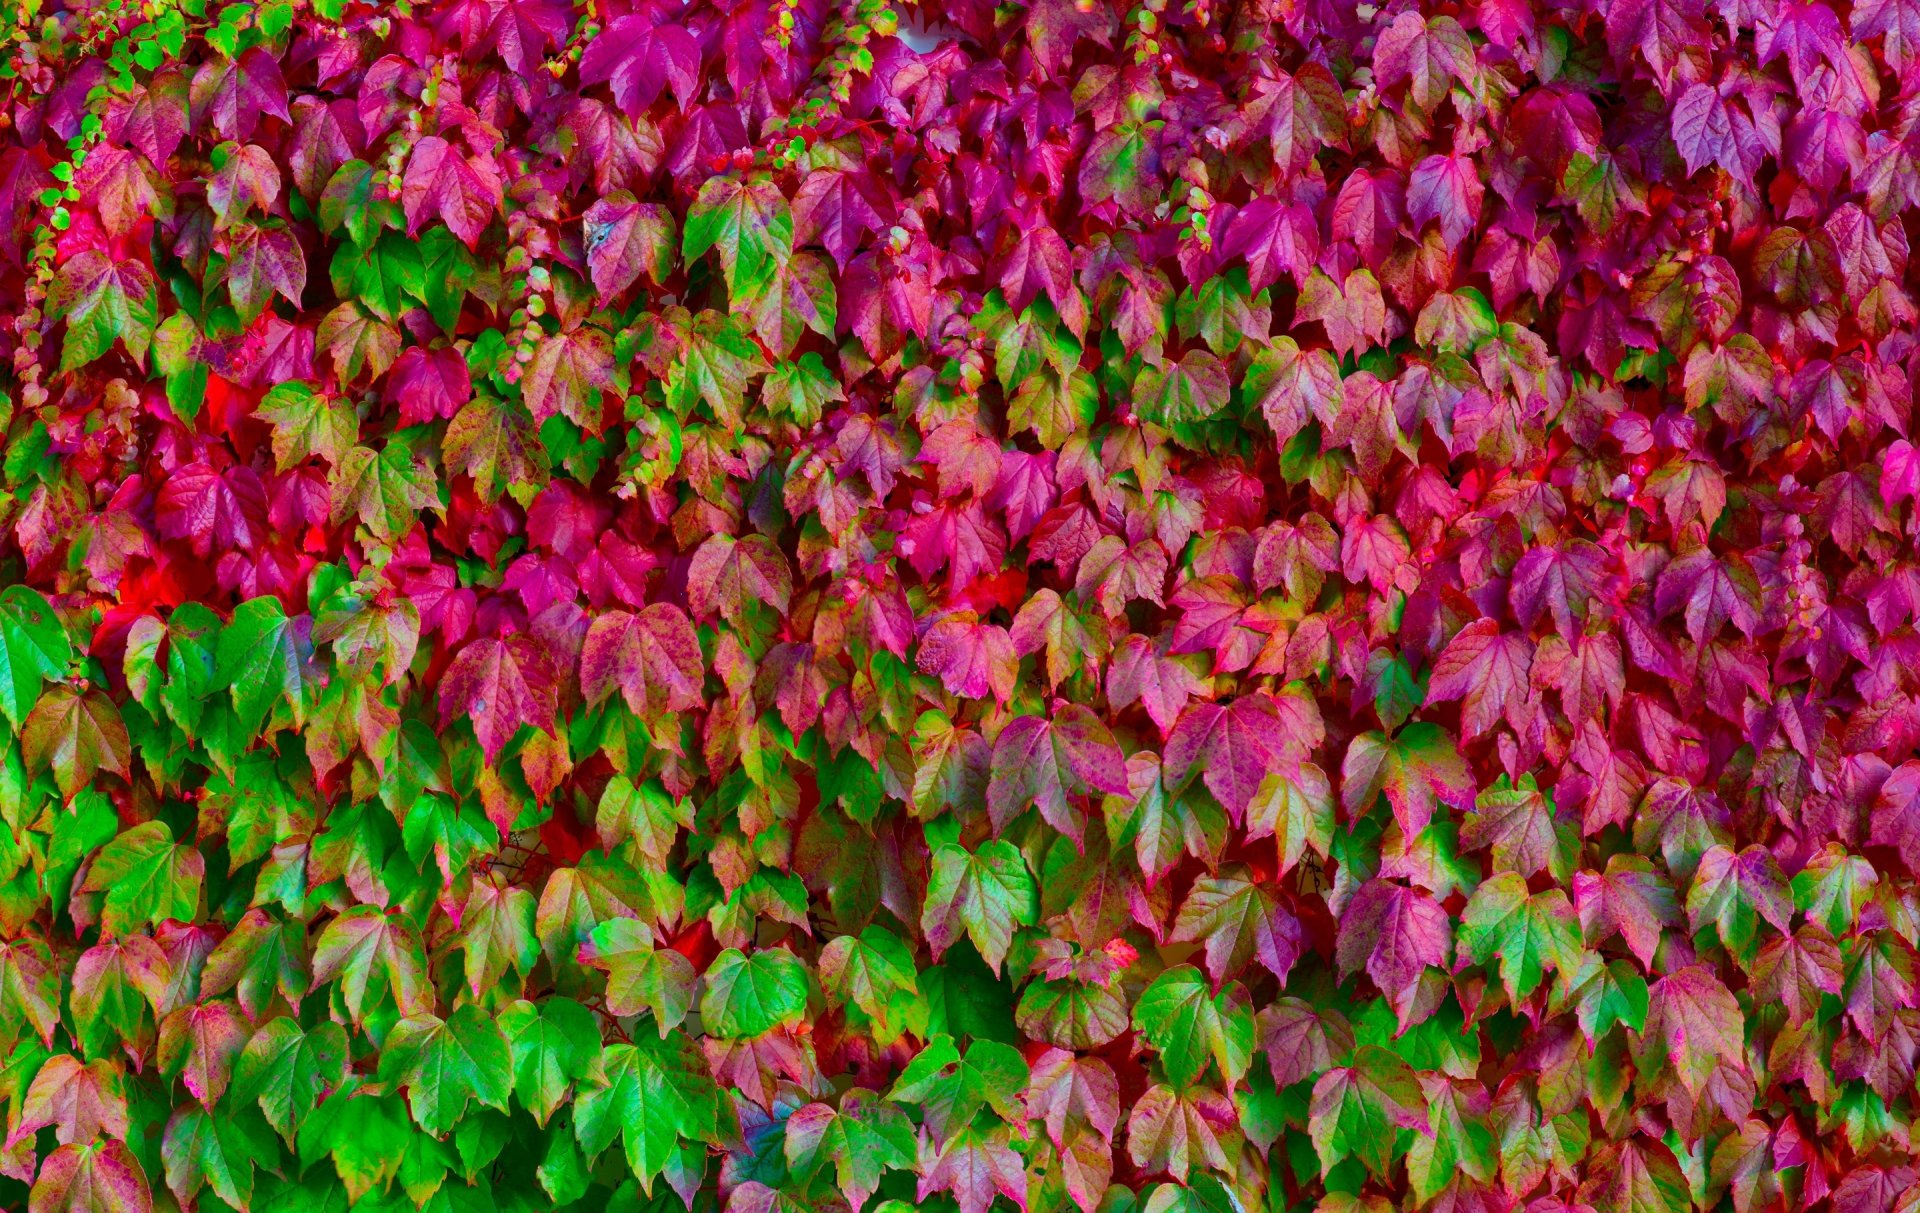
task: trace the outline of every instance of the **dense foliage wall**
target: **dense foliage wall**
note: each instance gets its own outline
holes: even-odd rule
[[[1920,455],[1907,439],[1917,367],[1910,247],[1920,195],[1920,4],[1913,0],[1008,0],[434,0],[10,2],[0,97],[0,528],[0,1208],[52,1210],[1149,1210],[1905,1213],[1920,1206],[1914,1155],[1920,836]]]

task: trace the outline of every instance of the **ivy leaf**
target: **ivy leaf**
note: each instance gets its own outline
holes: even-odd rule
[[[264,596],[241,603],[220,633],[215,659],[214,679],[229,689],[239,728],[246,737],[259,736],[273,710],[283,702],[290,708],[296,724],[303,722],[317,676],[312,664],[311,617],[287,617],[277,597]]]
[[[426,135],[415,141],[405,174],[401,195],[409,237],[415,237],[428,217],[438,217],[471,249],[475,249],[481,236],[504,201],[503,183],[489,155],[468,156],[439,135]]]
[[[753,296],[764,289],[777,264],[786,262],[792,252],[793,218],[785,197],[771,182],[751,182],[729,177],[713,177],[703,185],[689,210],[682,240],[682,255],[689,263],[712,249],[718,249],[730,297]]]
[[[44,597],[25,586],[15,585],[0,591],[0,711],[19,729],[39,699],[42,684],[64,678],[74,653],[66,629]]]
[[[1360,1160],[1375,1176],[1385,1179],[1395,1150],[1395,1137],[1399,1129],[1425,1130],[1427,1122],[1425,1099],[1414,1071],[1401,1059],[1377,1045],[1362,1045],[1356,1050],[1350,1064],[1331,1069],[1316,1082],[1310,1100],[1309,1133],[1324,1176],[1342,1159],[1351,1156]]]
[[[248,1042],[235,1065],[232,1089],[233,1100],[240,1104],[256,1103],[271,1126],[291,1142],[297,1129],[325,1092],[337,1087],[346,1070],[349,1049],[343,1028],[327,1021],[306,1032],[291,1018],[279,1017],[263,1025]]]
[[[700,1006],[701,1020],[708,1030],[723,1037],[752,1037],[798,1022],[805,1013],[809,983],[807,968],[797,957],[781,948],[758,949],[750,956],[732,948],[719,954],[707,971]]]
[[[330,478],[331,501],[330,518],[336,525],[354,516],[378,538],[391,542],[403,537],[416,523],[418,510],[440,505],[436,477],[405,441],[389,440],[378,453],[365,446],[354,446],[345,453]]]
[[[131,751],[128,733],[118,710],[104,692],[96,688],[82,693],[62,684],[47,687],[21,727],[21,749],[27,771],[34,773],[51,769],[62,796],[69,802],[103,770],[126,777],[130,774]]]
[[[1238,974],[1256,957],[1283,985],[1304,947],[1304,937],[1300,921],[1253,878],[1249,869],[1236,865],[1224,868],[1218,876],[1198,878],[1174,921],[1173,941],[1204,943],[1207,973],[1216,984]]]
[[[631,115],[645,112],[668,86],[683,109],[699,87],[700,46],[691,33],[679,25],[655,21],[649,13],[618,17],[589,45],[579,64],[582,84],[609,83],[616,102]]]
[[[1184,1088],[1197,1080],[1212,1059],[1230,1087],[1244,1077],[1252,1058],[1254,1043],[1254,1018],[1243,991],[1236,983],[1215,995],[1198,969],[1184,964],[1162,973],[1141,994],[1133,1009],[1133,1026],[1153,1044],[1169,1081]]]
[[[602,430],[601,394],[614,386],[614,366],[613,345],[605,333],[589,325],[547,336],[535,350],[522,383],[522,397],[537,423],[558,415],[567,417],[590,434],[597,434]]]
[[[601,702],[617,688],[629,709],[645,720],[657,720],[672,712],[686,712],[702,706],[705,665],[697,634],[684,612],[670,603],[653,603],[634,613],[613,610],[596,618],[587,632],[581,655],[581,690],[590,705]]]
[[[386,915],[375,906],[355,906],[331,920],[321,933],[313,957],[313,980],[322,983],[340,978],[339,992],[349,1015],[357,1025],[371,1008],[369,998],[388,993],[403,1016],[431,1015],[434,997],[428,978],[426,958],[416,930],[402,918]]]
[[[63,1145],[54,1150],[41,1165],[26,1206],[34,1213],[66,1211],[73,1213],[152,1213],[154,1205],[141,1166],[123,1141],[109,1138],[92,1143]]]
[[[468,475],[480,499],[490,504],[507,492],[518,500],[530,501],[534,493],[546,484],[549,474],[549,455],[528,412],[512,403],[481,394],[465,405],[447,426],[442,442],[442,452],[448,472]]]
[[[292,232],[278,223],[262,224],[242,223],[229,230],[226,241],[228,291],[235,309],[242,321],[249,323],[259,316],[276,293],[298,308],[306,286],[307,269],[304,255]]]
[[[651,933],[642,922],[618,917],[595,925],[579,952],[581,963],[608,971],[607,1006],[613,1014],[627,1016],[650,1010],[661,1035],[678,1028],[693,1006],[697,974],[690,960],[677,951],[655,947]]]
[[[1192,350],[1178,362],[1169,364],[1163,368],[1150,365],[1142,368],[1133,384],[1134,411],[1143,420],[1162,426],[1201,421],[1211,417],[1227,405],[1230,395],[1230,382],[1225,368],[1215,356],[1203,350]]]
[[[1004,1121],[1019,1122],[1023,1111],[1022,1096],[1028,1081],[1028,1068],[1018,1051],[1001,1042],[975,1039],[962,1054],[949,1035],[936,1034],[904,1068],[887,1098],[919,1104],[937,1141],[946,1141],[975,1121],[978,1112],[989,1108]]]
[[[837,1181],[851,1208],[860,1208],[877,1188],[886,1170],[912,1169],[917,1155],[913,1126],[902,1111],[877,1098],[873,1093],[855,1087],[842,1095],[837,1109],[819,1101],[805,1105],[787,1119],[784,1149],[788,1167],[796,1175],[806,1179],[831,1160]]]
[[[619,189],[596,201],[583,216],[587,264],[602,307],[608,304],[645,274],[655,285],[664,285],[673,267],[678,238],[673,214],[661,204],[638,202],[630,192]]]
[[[67,325],[59,368],[64,373],[85,365],[104,355],[117,339],[135,363],[144,366],[145,356],[159,323],[157,283],[146,265],[137,260],[115,261],[102,251],[89,249],[76,254],[62,266],[46,298],[49,316],[64,319]]]
[[[971,852],[956,844],[943,844],[934,851],[932,874],[920,925],[936,960],[965,932],[989,964],[997,973],[1011,944],[1014,927],[1034,924],[1037,912],[1037,890],[1022,854],[1008,842],[993,838]]]
[[[590,1070],[575,1099],[574,1127],[582,1148],[591,1159],[620,1135],[628,1166],[645,1188],[674,1160],[679,1141],[710,1142],[718,1138],[719,1093],[696,1047],[683,1035],[657,1040],[644,1036],[633,1044],[611,1044]]]
[[[514,1091],[543,1127],[567,1096],[570,1085],[591,1074],[601,1051],[600,1029],[591,1012],[573,1000],[563,997],[550,997],[537,1004],[523,999],[513,1002],[500,1012],[497,1022],[509,1041]]]
[[[205,858],[191,846],[176,845],[165,821],[148,821],[119,834],[97,854],[79,891],[105,893],[101,920],[106,931],[122,936],[142,927],[154,927],[166,921],[192,922],[198,914]]]
[[[784,553],[767,537],[756,534],[739,539],[719,533],[707,539],[695,553],[687,574],[688,597],[697,617],[708,618],[718,614],[737,626],[758,603],[784,615],[791,601],[793,578]]]
[[[1570,975],[1581,950],[1579,929],[1571,904],[1559,888],[1529,895],[1525,878],[1513,872],[1501,872],[1481,884],[1469,900],[1463,914],[1459,944],[1482,965],[1498,956],[1502,983],[1516,1007],[1538,988],[1547,967]]]
[[[516,634],[505,637],[473,641],[460,650],[442,680],[440,703],[440,726],[443,731],[457,714],[471,722],[488,763],[492,764],[523,724],[544,732],[552,729],[557,708],[558,678],[540,644],[529,635]]]
[[[360,421],[346,402],[299,382],[277,384],[262,397],[256,414],[274,427],[273,446],[278,471],[284,472],[315,455],[336,468],[354,447]]]
[[[278,1162],[279,1150],[255,1114],[215,1115],[203,1108],[190,1105],[176,1111],[166,1126],[161,1148],[168,1188],[182,1203],[190,1203],[202,1188],[211,1189],[220,1199],[237,1208],[246,1208],[253,1196],[256,1167],[267,1168]]]
[[[881,926],[868,926],[857,935],[844,935],[831,940],[821,951],[819,970],[820,983],[829,996],[842,1005],[851,1004],[873,1021],[876,1040],[886,1046],[919,1024],[917,1034],[924,1034],[927,1008],[919,990],[918,975],[911,950],[896,936]]]
[[[470,1099],[505,1113],[513,1082],[509,1043],[499,1026],[479,1007],[469,1004],[455,1009],[446,1021],[430,1014],[407,1017],[394,1026],[380,1054],[380,1075],[383,1081],[404,1083],[413,1118],[424,1130],[437,1136],[446,1133],[462,1117]]]
[[[1736,853],[1726,846],[1715,846],[1703,855],[1685,901],[1690,928],[1697,932],[1709,921],[1715,925],[1720,942],[1744,965],[1751,966],[1758,944],[1759,922],[1763,919],[1783,933],[1790,931],[1794,908],[1785,877],[1771,851],[1757,844]]]
[[[1414,721],[1392,737],[1376,732],[1362,733],[1350,743],[1342,769],[1342,805],[1349,818],[1357,818],[1366,814],[1384,792],[1404,836],[1411,838],[1422,832],[1442,803],[1463,809],[1473,800],[1475,785],[1451,738],[1438,725]]]
[[[987,795],[988,808],[997,833],[1020,811],[1034,806],[1047,822],[1079,844],[1083,833],[1081,818],[1069,798],[1101,793],[1124,794],[1127,790],[1124,756],[1106,726],[1084,706],[1061,704],[1051,719],[1024,715],[1007,724],[994,744]]]

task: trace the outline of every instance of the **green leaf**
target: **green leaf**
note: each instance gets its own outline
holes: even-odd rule
[[[439,506],[439,484],[430,469],[403,440],[391,439],[377,453],[365,446],[353,446],[346,452],[330,476],[331,520],[336,525],[354,516],[377,537],[390,542],[402,538],[416,523],[418,510]]]
[[[303,725],[307,704],[314,694],[317,676],[311,665],[310,617],[288,618],[277,598],[265,595],[239,604],[228,624],[220,632],[213,676],[215,685],[229,688],[240,729],[246,738],[258,737],[275,707],[283,702],[291,708],[296,727]]]
[[[866,927],[858,936],[844,935],[829,942],[820,955],[819,970],[821,984],[830,997],[840,1005],[850,1004],[870,1020],[876,1041],[887,1046],[909,1031],[924,1037],[928,1012],[926,1000],[921,996],[913,953],[903,941],[883,927],[874,925]]]
[[[346,1070],[348,1048],[345,1032],[339,1025],[324,1021],[308,1033],[291,1018],[279,1017],[262,1026],[248,1043],[235,1065],[231,1094],[237,1104],[257,1103],[270,1125],[291,1143],[297,1129],[325,1092],[337,1087]]]
[[[262,397],[255,413],[274,427],[273,446],[278,470],[283,472],[316,455],[332,466],[338,466],[356,440],[360,420],[344,400],[316,391],[305,383],[295,381],[277,384]]]
[[[793,222],[788,202],[776,185],[766,181],[750,183],[736,178],[712,177],[705,182],[689,210],[682,242],[682,255],[688,262],[718,248],[730,296],[737,297],[755,292],[773,273],[777,262],[784,262],[792,252]]]
[[[551,996],[538,1004],[520,999],[501,1011],[497,1021],[510,1043],[514,1093],[543,1126],[567,1096],[570,1086],[590,1073],[601,1052],[601,1034],[593,1014],[572,999]]]
[[[1375,1176],[1385,1179],[1396,1149],[1397,1130],[1426,1128],[1427,1119],[1423,1094],[1414,1071],[1395,1055],[1377,1046],[1364,1045],[1356,1049],[1351,1064],[1332,1069],[1315,1083],[1310,1101],[1309,1132],[1324,1175],[1346,1156],[1357,1157]]]
[[[17,730],[21,727],[40,696],[42,684],[64,678],[74,653],[66,630],[43,595],[22,585],[13,585],[0,592],[0,710]]]
[[[970,1125],[980,1109],[990,1108],[1005,1121],[1018,1124],[1024,1116],[1022,1098],[1030,1073],[1021,1053],[1005,1043],[977,1039],[968,1046],[964,1058],[950,1036],[937,1035],[906,1065],[887,1097],[892,1100],[919,1103],[935,1136],[942,1141]]]
[[[352,1020],[358,1025],[379,993],[390,993],[402,1016],[431,1014],[434,998],[428,979],[426,958],[416,930],[404,918],[385,914],[375,906],[353,907],[330,921],[319,937],[313,960],[313,978],[318,984],[341,978],[337,992]]]
[[[784,1150],[788,1166],[797,1177],[808,1179],[830,1160],[834,1164],[836,1178],[851,1207],[858,1210],[878,1187],[884,1172],[894,1169],[911,1170],[917,1155],[915,1132],[906,1115],[869,1092],[855,1087],[841,1096],[838,1109],[817,1101],[794,1112],[786,1121]]]
[[[1037,890],[1023,855],[1009,842],[995,838],[982,844],[975,853],[951,843],[941,845],[933,854],[933,870],[921,922],[922,930],[937,960],[964,931],[997,973],[1011,944],[1014,926],[1034,924],[1037,913]]]
[[[631,918],[614,918],[594,926],[588,943],[581,945],[580,962],[607,971],[607,1008],[614,1015],[627,1016],[651,1010],[658,1032],[663,1035],[679,1026],[691,1010],[698,976],[691,961],[676,950],[655,948],[651,932],[643,923]]]
[[[733,948],[719,954],[707,971],[700,1006],[702,1024],[710,1034],[732,1038],[760,1036],[776,1027],[795,1025],[805,1016],[809,979],[808,967],[797,957],[781,948],[768,948],[748,956]]]
[[[1232,982],[1220,994],[1214,994],[1200,970],[1188,964],[1164,971],[1141,994],[1133,1010],[1133,1024],[1159,1052],[1162,1067],[1170,1083],[1183,1088],[1198,1080],[1210,1060],[1217,1064],[1230,1088],[1246,1074],[1254,1051],[1254,1017],[1243,988]]]
[[[1525,878],[1505,871],[1482,883],[1465,907],[1458,940],[1480,965],[1498,956],[1503,984],[1516,1007],[1537,989],[1547,968],[1569,974],[1577,964],[1582,948],[1580,927],[1565,893],[1557,888],[1529,895]]]
[[[101,920],[106,930],[118,936],[170,920],[191,923],[198,915],[205,859],[195,847],[175,844],[167,824],[152,820],[129,829],[104,846],[91,865],[81,891],[105,893]]]
[[[582,1084],[574,1106],[575,1131],[588,1158],[596,1156],[618,1136],[622,1139],[627,1163],[644,1188],[651,1193],[653,1180],[675,1159],[680,1141],[711,1143],[718,1140],[720,1097],[701,1052],[684,1033],[657,1040],[643,1035],[636,1043],[610,1045]]]
[[[183,1202],[189,1201],[203,1188],[210,1188],[220,1199],[237,1208],[246,1208],[252,1198],[256,1166],[267,1168],[278,1165],[280,1151],[257,1114],[247,1113],[213,1115],[195,1103],[180,1108],[167,1124],[161,1150],[168,1188]]]
[[[444,1135],[461,1118],[471,1098],[505,1113],[513,1084],[512,1062],[508,1040],[498,1025],[477,1006],[470,1004],[458,1008],[444,1021],[430,1014],[403,1019],[393,1028],[380,1055],[381,1080],[405,1084],[410,1111],[421,1128],[437,1136]]]

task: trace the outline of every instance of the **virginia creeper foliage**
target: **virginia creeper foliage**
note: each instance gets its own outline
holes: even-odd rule
[[[1920,1032],[1920,455],[1908,438],[1919,359],[1909,248],[1920,213],[1920,4],[1913,0],[561,0],[9,0],[0,99],[0,1099],[0,1208],[62,1210],[1229,1213],[1912,1212]]]

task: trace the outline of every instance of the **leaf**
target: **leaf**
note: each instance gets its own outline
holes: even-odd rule
[[[0,712],[19,730],[39,699],[43,684],[63,678],[74,655],[67,631],[44,596],[24,586],[14,585],[0,591]]]
[[[278,294],[298,309],[306,287],[307,269],[304,255],[292,232],[280,224],[256,224],[246,223],[231,228],[227,237],[227,286],[235,309],[243,322],[252,322]]]
[[[1720,942],[1746,965],[1751,965],[1758,945],[1759,922],[1763,919],[1782,932],[1790,931],[1794,909],[1786,879],[1772,853],[1765,846],[1755,845],[1736,853],[1726,846],[1716,846],[1703,855],[1685,900],[1690,927],[1697,933],[1707,921],[1714,923]]]
[[[591,1013],[572,999],[553,996],[537,1004],[524,1000],[515,1001],[501,1011],[496,1022],[509,1040],[514,1092],[543,1126],[567,1096],[570,1085],[592,1073],[601,1051],[600,1030]]]
[[[1216,1092],[1203,1087],[1178,1092],[1164,1084],[1151,1087],[1134,1107],[1128,1122],[1128,1150],[1134,1165],[1149,1173],[1162,1172],[1172,1175],[1176,1182],[1185,1183],[1190,1172],[1204,1168],[1227,1169],[1230,1165],[1223,1141],[1237,1121],[1232,1103]]]
[[[1651,988],[1649,1017],[1643,1039],[1648,1046],[1661,1046],[1687,1092],[1703,1092],[1709,1079],[1723,1066],[1736,1073],[1745,1072],[1744,1045],[1745,1025],[1737,1002],[1724,984],[1706,965],[1694,965],[1662,977]]]
[[[175,845],[169,827],[162,821],[149,821],[119,834],[95,856],[80,892],[103,892],[102,924],[109,933],[122,936],[140,928],[153,928],[168,920],[191,922],[198,916],[204,867],[203,855],[190,846]]]
[[[920,925],[936,960],[957,940],[963,930],[997,973],[1011,943],[1015,926],[1033,925],[1037,911],[1036,888],[1023,856],[1009,843],[996,839],[982,843],[974,852],[953,844],[944,844],[934,851],[932,873]]]
[[[1384,792],[1404,836],[1415,837],[1424,829],[1442,803],[1464,808],[1473,796],[1474,784],[1449,735],[1435,724],[1416,722],[1407,725],[1392,737],[1376,732],[1360,734],[1350,743],[1342,770],[1342,805],[1348,817],[1362,817]]]
[[[1028,1081],[1028,1069],[1019,1052],[1004,1043],[988,1040],[973,1040],[963,1055],[949,1035],[936,1034],[902,1070],[887,1098],[920,1105],[936,1141],[946,1141],[972,1124],[981,1110],[990,1109],[1004,1121],[1019,1121],[1023,1110],[1022,1096]]]
[[[1198,969],[1186,964],[1163,972],[1141,994],[1132,1012],[1134,1025],[1155,1047],[1168,1080],[1178,1086],[1188,1086],[1198,1079],[1212,1059],[1230,1088],[1244,1076],[1251,1062],[1254,1044],[1254,1016],[1237,984],[1215,995]]]
[[[1503,633],[1495,620],[1480,619],[1466,626],[1451,640],[1435,662],[1427,694],[1429,704],[1463,698],[1462,715],[1463,737],[1469,740],[1493,729],[1503,717],[1514,730],[1523,730],[1533,709],[1528,692],[1528,677],[1533,655],[1533,645],[1522,633]]]
[[[447,426],[441,447],[448,472],[468,475],[481,499],[491,504],[504,493],[527,499],[547,483],[550,457],[529,414],[512,403],[482,394],[466,404]]]
[[[442,679],[440,703],[440,726],[443,731],[457,714],[471,722],[489,765],[497,761],[500,752],[524,724],[542,732],[553,729],[559,680],[543,648],[528,634],[515,634],[503,638],[476,640],[461,649]]]
[[[816,1101],[797,1110],[786,1120],[785,1154],[788,1166],[795,1175],[806,1178],[831,1160],[838,1184],[853,1209],[862,1207],[887,1170],[911,1170],[917,1153],[913,1127],[903,1112],[856,1087],[842,1095],[837,1109]]]
[[[391,542],[403,537],[416,524],[418,510],[440,505],[435,476],[405,443],[390,440],[378,453],[361,445],[347,451],[331,476],[331,519],[336,525],[354,516],[378,538]]]
[[[144,367],[146,354],[159,323],[157,285],[149,268],[137,260],[115,261],[99,250],[89,249],[76,254],[62,266],[47,296],[48,316],[67,321],[59,368],[63,373],[85,365],[104,355],[117,340],[136,364]]]
[[[1570,975],[1582,946],[1574,912],[1564,892],[1556,888],[1529,895],[1525,878],[1513,872],[1501,872],[1481,884],[1467,903],[1462,920],[1459,943],[1477,963],[1486,964],[1497,956],[1503,985],[1516,1007],[1537,989],[1547,968]]]
[[[83,693],[58,683],[45,690],[21,727],[20,744],[27,771],[34,773],[50,769],[64,798],[70,801],[103,770],[128,777],[131,752],[128,733],[118,710],[102,691],[94,688]]]
[[[1235,866],[1223,869],[1218,877],[1198,877],[1174,922],[1173,941],[1204,943],[1207,973],[1216,984],[1241,973],[1249,962],[1256,958],[1283,984],[1306,944],[1299,919],[1252,878],[1247,868]]]
[[[190,1202],[204,1186],[230,1205],[246,1209],[253,1195],[256,1167],[271,1167],[278,1159],[278,1149],[255,1116],[217,1116],[200,1107],[187,1106],[176,1111],[167,1124],[161,1148],[168,1188],[183,1202]]]
[[[644,1036],[638,1042],[610,1045],[590,1071],[575,1100],[574,1127],[583,1150],[592,1159],[619,1135],[628,1165],[645,1188],[668,1166],[681,1139],[708,1143],[718,1138],[719,1093],[693,1043],[683,1035],[657,1041]]]
[[[668,603],[654,603],[633,614],[616,610],[597,617],[587,632],[581,658],[581,688],[589,704],[600,702],[617,687],[629,708],[644,720],[660,719],[670,712],[685,712],[701,706],[705,667],[697,635],[683,611]]]
[[[721,952],[707,970],[700,1008],[702,1024],[711,1032],[722,1037],[753,1037],[799,1022],[805,1013],[809,983],[807,967],[795,955],[780,948],[757,949],[750,957],[734,948]]]
[[[782,615],[788,610],[794,581],[785,557],[772,541],[758,534],[739,539],[719,533],[707,539],[695,553],[687,574],[688,595],[696,617],[709,618],[718,614],[737,625],[756,604],[764,604]]]
[[[151,1213],[153,1203],[147,1182],[138,1162],[124,1142],[108,1139],[94,1143],[62,1145],[50,1154],[40,1168],[27,1202],[28,1213]]]
[[[603,307],[645,275],[656,285],[664,285],[673,267],[678,239],[673,213],[660,204],[638,202],[630,192],[618,190],[595,202],[583,216],[587,262],[590,276]]]
[[[787,200],[773,184],[714,176],[703,185],[689,209],[682,241],[682,255],[689,263],[712,249],[718,249],[730,298],[756,295],[779,264],[787,261],[793,246],[793,219]]]
[[[699,46],[693,36],[679,25],[655,22],[648,14],[618,17],[589,45],[579,64],[582,84],[610,83],[615,101],[630,114],[639,114],[650,106],[669,85],[681,107],[687,107],[698,86]]]
[[[1364,969],[1392,1004],[1403,1029],[1425,1000],[1420,987],[1431,969],[1447,969],[1452,963],[1453,923],[1438,903],[1427,893],[1380,879],[1363,884],[1347,907],[1340,923],[1336,956],[1341,973],[1350,975]]]
[[[1269,771],[1299,759],[1318,742],[1318,711],[1308,704],[1305,717],[1300,712],[1301,700],[1255,693],[1241,696],[1228,705],[1197,704],[1184,713],[1166,741],[1164,775],[1169,788],[1180,789],[1197,774],[1237,822],[1243,818]]]
[[[412,1117],[428,1133],[444,1135],[462,1116],[471,1099],[505,1113],[513,1084],[512,1065],[508,1041],[501,1029],[481,1008],[470,1004],[458,1008],[444,1021],[430,1014],[407,1017],[394,1026],[380,1054],[381,1080],[405,1084]]]
[[[228,688],[238,723],[246,737],[259,736],[274,709],[284,703],[291,711],[294,722],[300,724],[313,694],[317,675],[312,665],[311,620],[308,616],[287,617],[277,598],[265,596],[242,602],[221,632],[215,657],[214,679]]]
[[[416,932],[404,919],[389,916],[372,906],[357,906],[332,919],[322,931],[313,955],[313,980],[324,983],[340,977],[340,993],[347,1011],[357,1025],[370,1008],[368,999],[388,993],[403,1016],[430,1015],[434,1001],[432,987],[428,984],[426,959]]]
[[[857,935],[843,935],[832,940],[820,951],[819,980],[826,993],[839,1004],[855,1006],[871,1020],[877,1041],[885,1046],[919,1023],[917,1034],[924,1035],[926,1007],[921,995],[913,954],[901,940],[881,926],[868,926]]]
[[[461,153],[446,139],[429,134],[415,141],[407,165],[401,195],[409,237],[415,237],[428,217],[437,217],[472,250],[505,200],[502,181],[489,155],[471,156]]]
[[[1211,353],[1194,349],[1178,362],[1161,368],[1150,365],[1143,367],[1133,384],[1133,400],[1136,416],[1158,425],[1169,425],[1206,420],[1226,406],[1230,395],[1230,384],[1224,366]]]
[[[602,394],[613,387],[615,366],[612,344],[606,334],[590,325],[549,335],[535,349],[522,382],[522,397],[536,422],[544,422],[557,415],[566,417],[592,435],[602,430]]]
[[[1076,705],[1061,705],[1051,720],[1033,716],[1020,717],[1009,723],[995,740],[986,800],[997,833],[1016,813],[1030,806],[1037,808],[1042,818],[1078,843],[1082,837],[1081,816],[1070,799],[1100,793],[1123,794],[1127,791],[1126,770],[1121,750],[1104,724],[1087,709]]]
[[[354,446],[360,421],[344,400],[314,390],[304,383],[291,382],[275,385],[262,398],[256,414],[274,427],[273,447],[278,471],[284,472],[307,459],[317,456],[336,468]]]
[[[289,1141],[324,1093],[340,1085],[349,1055],[344,1031],[338,1024],[322,1023],[308,1033],[290,1018],[279,1017],[263,1025],[248,1042],[235,1064],[231,1097],[238,1104],[257,1103],[270,1125]]]
[[[1385,1179],[1394,1152],[1397,1129],[1426,1129],[1425,1100],[1413,1070],[1391,1053],[1375,1045],[1363,1045],[1355,1051],[1351,1064],[1331,1069],[1315,1083],[1310,1100],[1309,1133],[1324,1176],[1344,1157],[1356,1157],[1376,1176]]]

